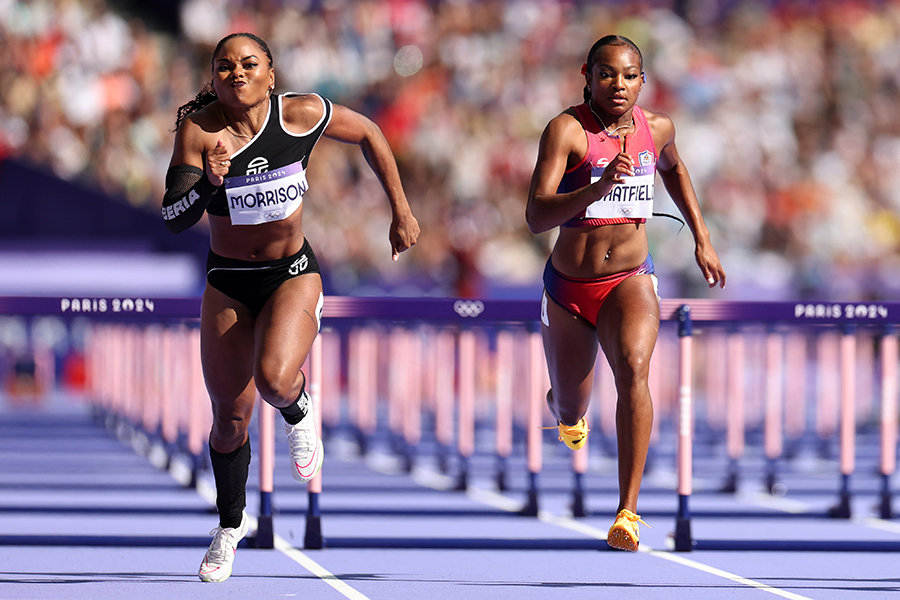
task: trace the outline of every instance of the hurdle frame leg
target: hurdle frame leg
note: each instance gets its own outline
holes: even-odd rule
[[[692,492],[692,435],[693,423],[692,390],[692,325],[689,305],[683,305],[677,310],[679,346],[679,396],[677,457],[678,477],[678,509],[676,519],[674,538],[675,551],[682,552],[692,551],[694,544],[692,537],[689,504],[689,499]]]
[[[475,381],[476,341],[474,332],[471,328],[463,327],[458,334],[459,376],[457,424],[458,473],[454,490],[459,491],[466,491],[469,486],[470,461],[475,452]]]
[[[542,383],[543,379],[542,369],[546,369],[541,332],[535,323],[530,330],[528,340],[530,372],[529,383],[526,440],[527,453],[528,485],[526,504],[520,509],[519,514],[523,516],[537,517],[539,513],[538,484],[539,473],[542,469],[542,454],[543,432],[541,428],[542,424],[542,404],[545,400],[545,394]]]
[[[322,534],[321,513],[319,502],[322,490],[322,472],[324,466],[315,477],[307,483],[308,499],[308,506],[306,516],[304,540],[304,549],[321,549],[325,547],[325,540]],[[323,371],[322,360],[322,336],[317,336],[313,343],[307,362],[308,386],[311,400],[315,406],[320,407],[315,411],[316,423],[316,431],[322,433],[322,388],[321,384]]]
[[[504,328],[499,330],[496,336],[496,357],[495,370],[497,374],[495,391],[496,397],[495,403],[496,455],[494,479],[497,490],[503,492],[508,490],[507,474],[508,464],[508,457],[512,454],[513,438],[513,383],[514,341],[512,333]]]
[[[739,487],[740,469],[740,458],[744,455],[745,445],[745,424],[744,387],[745,373],[744,368],[745,344],[743,333],[736,328],[729,332],[726,340],[727,370],[726,443],[729,460],[727,478],[720,491],[724,493],[736,493]]]
[[[883,519],[892,519],[894,515],[892,508],[892,495],[890,483],[890,479],[896,468],[898,412],[897,405],[898,383],[898,357],[900,353],[895,326],[887,326],[883,334],[880,345],[881,361],[881,484],[879,510],[879,516]]]
[[[841,376],[840,389],[840,463],[841,473],[838,503],[829,510],[829,515],[834,518],[850,519],[852,515],[850,480],[855,468],[855,428],[856,424],[855,413],[856,355],[856,340],[854,336],[854,327],[848,323],[841,327],[840,354],[840,372]]]
[[[590,511],[586,508],[585,497],[584,477],[589,469],[589,458],[590,438],[585,440],[584,446],[572,453],[572,459],[571,463],[573,475],[573,482],[572,501],[570,507],[572,516],[576,518],[586,517],[590,515]]]
[[[269,549],[274,548],[274,529],[272,504],[274,473],[274,456],[275,446],[274,435],[275,409],[257,395],[260,457],[259,475],[260,501],[257,531],[253,547]]]
[[[584,474],[577,471],[573,473],[573,494],[571,508],[572,517],[579,518],[587,517],[591,514],[586,505],[585,499],[584,480]]]

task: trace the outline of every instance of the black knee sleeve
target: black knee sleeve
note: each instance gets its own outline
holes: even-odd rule
[[[235,528],[240,526],[242,518],[242,513],[246,505],[246,486],[251,458],[249,437],[246,442],[236,450],[226,454],[220,453],[209,446],[211,462],[217,490],[216,506],[220,519],[220,526],[224,528]]]

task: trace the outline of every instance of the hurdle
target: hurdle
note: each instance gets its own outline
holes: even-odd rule
[[[682,304],[677,310],[676,315],[678,323],[679,351],[679,375],[677,431],[677,450],[676,459],[678,479],[677,487],[678,501],[678,511],[676,516],[675,541],[675,550],[686,551],[692,547],[691,524],[689,505],[689,499],[692,493],[693,465],[692,461],[693,441],[693,404],[692,319],[690,307]]]
[[[710,550],[871,550],[900,551],[900,545],[892,542],[855,542],[811,540],[782,541],[736,540],[728,541],[696,540],[691,537],[689,504],[692,475],[691,436],[694,427],[691,399],[690,363],[692,358],[691,346],[683,341],[692,337],[691,322],[723,323],[750,322],[769,325],[800,324],[804,327],[838,330],[837,346],[820,342],[819,370],[837,378],[839,479],[837,503],[826,513],[830,518],[851,518],[851,480],[856,468],[857,402],[857,329],[866,327],[879,330],[881,383],[880,464],[881,485],[879,513],[881,518],[892,518],[890,480],[896,466],[897,438],[897,342],[895,325],[900,314],[896,303],[842,303],[820,304],[798,303],[722,303],[694,299],[690,304],[674,307],[663,302],[664,318],[678,318],[682,348],[678,359],[684,370],[679,389],[681,407],[678,413],[678,483],[679,503],[674,544],[675,551]],[[783,335],[771,328],[765,338],[765,374],[764,454],[768,462],[766,485],[770,491],[774,488],[776,462],[783,455],[783,389],[805,390],[802,383],[784,387],[784,363],[797,365],[804,355],[796,338],[786,348]],[[734,491],[734,465],[743,448],[743,394],[735,393],[736,401],[729,406],[728,448],[732,469],[724,491]],[[744,363],[742,339],[730,337],[728,355],[736,374],[732,379],[741,379]],[[833,394],[824,394],[826,417],[820,419],[820,433],[834,429],[833,422],[827,419],[827,407],[835,405]]]

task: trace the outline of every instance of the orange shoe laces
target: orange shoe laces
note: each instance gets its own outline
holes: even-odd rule
[[[567,435],[574,436],[583,433],[578,424],[571,426],[566,425],[558,421],[558,426],[542,427],[539,429],[546,430],[556,429],[560,431],[559,441],[564,441],[561,434],[564,431]],[[587,425],[586,420],[583,432],[585,435],[591,431]]]
[[[620,521],[627,521],[633,530],[636,526],[635,523],[640,523],[652,529],[647,523],[642,520],[640,516],[627,509],[622,509],[617,515],[614,525],[618,525]]]

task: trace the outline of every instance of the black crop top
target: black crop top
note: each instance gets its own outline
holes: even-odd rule
[[[324,106],[323,115],[313,128],[301,134],[290,133],[286,130],[281,117],[283,98],[302,95],[296,93],[272,94],[268,114],[263,127],[250,142],[231,156],[231,165],[225,179],[263,173],[299,162],[306,168],[310,154],[329,123],[332,115],[332,105],[330,101],[316,94],[312,94],[321,100]],[[206,208],[209,214],[219,216],[230,216],[227,204],[226,185],[221,185]]]

